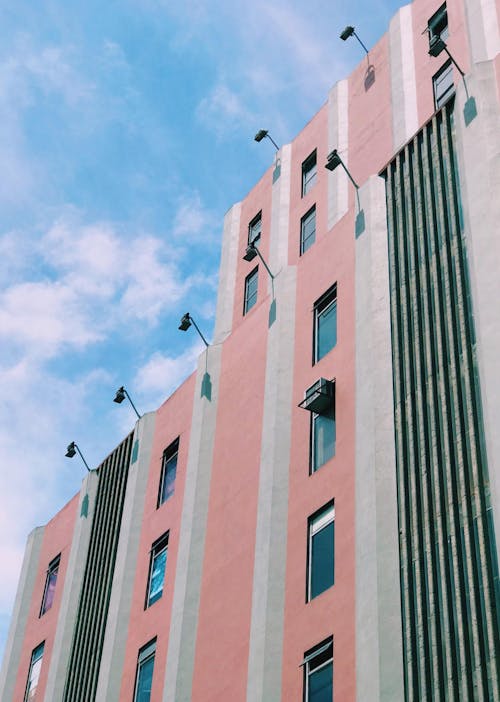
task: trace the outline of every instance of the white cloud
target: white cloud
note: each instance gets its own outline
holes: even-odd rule
[[[218,137],[227,137],[228,133],[236,133],[246,129],[255,119],[244,104],[242,98],[235,92],[224,82],[218,82],[207,96],[201,100],[196,110],[197,117],[200,122],[211,129]]]
[[[80,347],[101,338],[101,334],[93,328],[82,307],[75,290],[61,282],[28,282],[10,287],[0,298],[0,335],[5,339],[17,342],[25,346],[27,352],[49,356],[60,350],[61,346],[68,345]]]
[[[96,389],[110,382],[109,374],[99,369],[70,380],[65,380],[45,370],[38,364],[26,359],[8,368],[0,369],[0,385],[2,389],[2,401],[0,405],[0,452],[3,468],[0,472],[0,493],[2,497],[2,508],[0,512],[0,561],[2,565],[2,587],[0,591],[0,613],[8,612],[12,605],[27,534],[37,525],[44,524],[78,489],[84,473],[78,463],[71,463],[64,459],[64,448],[78,433],[89,412],[89,398]]]
[[[191,252],[186,244],[204,235],[213,224],[212,215],[204,207],[199,196],[181,199],[174,227],[174,236],[183,240],[177,248],[163,239],[140,232],[131,237],[124,236],[109,223],[80,224],[74,212],[59,218],[37,244],[33,244],[28,252],[23,237],[16,238],[6,234],[0,241],[0,251],[4,249],[12,261],[23,261],[25,282],[15,283],[20,270],[14,266],[11,281],[7,278],[4,291],[0,295],[0,335],[6,343],[20,344],[28,352],[50,357],[67,347],[81,348],[100,340],[130,320],[143,320],[154,326],[161,315],[171,310],[194,288],[212,285],[212,281],[196,269],[189,260],[190,273],[186,276],[182,272],[183,260]]]
[[[174,218],[173,229],[173,236],[177,239],[187,244],[190,244],[195,241],[210,242],[218,241],[220,236],[220,221],[211,210],[205,207],[198,192],[194,192],[179,198],[177,210]]]
[[[190,346],[185,352],[177,356],[170,356],[159,353],[155,353],[137,372],[134,383],[135,387],[146,397],[158,404],[166,399],[195,369],[197,360],[204,347],[201,341],[197,341],[194,345]]]

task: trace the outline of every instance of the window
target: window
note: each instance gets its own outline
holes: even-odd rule
[[[47,571],[45,586],[40,613],[40,617],[51,608],[53,603],[59,567],[60,561],[60,554],[50,562]]]
[[[314,304],[314,340],[313,363],[317,362],[322,358],[336,345],[337,339],[337,290],[335,284]]]
[[[252,243],[256,246],[258,246],[261,237],[262,227],[262,210],[252,220],[249,225],[248,230],[248,244],[252,244]]]
[[[305,654],[303,663],[304,669],[304,702],[332,702],[333,698],[333,638],[331,637],[319,644]]]
[[[301,218],[301,227],[300,250],[301,254],[305,253],[315,241],[316,225],[316,207],[314,206]]]
[[[334,503],[332,501],[308,519],[308,568],[307,601],[311,600],[329,588],[334,584]]]
[[[316,471],[335,455],[336,426],[335,421],[335,409],[333,405],[330,409],[320,414],[312,413],[311,418],[310,443],[310,474]]]
[[[44,641],[34,649],[32,653],[24,700],[24,702],[30,702],[35,700],[41,669],[44,650]]]
[[[256,303],[257,299],[258,281],[258,266],[245,278],[245,280],[244,314],[247,314],[250,310]]]
[[[454,92],[453,73],[453,67],[451,61],[448,61],[433,78],[433,85],[435,105],[436,109],[440,109],[447,101]]]
[[[167,499],[173,495],[175,488],[175,484],[177,465],[178,455],[179,439],[177,438],[170,446],[166,448],[163,454],[161,475],[159,489],[157,507],[161,506]]]
[[[150,702],[156,645],[156,638],[155,638],[139,650],[137,665],[135,688],[134,697],[134,702]]]
[[[312,188],[315,185],[317,176],[317,153],[315,149],[302,164],[302,196],[306,195]]]
[[[445,2],[428,21],[428,26],[429,44],[434,37],[439,37],[444,41],[449,35],[447,10]]]
[[[146,603],[145,608],[149,607],[162,597],[167,560],[168,544],[169,533],[167,532],[153,543],[151,551]]]

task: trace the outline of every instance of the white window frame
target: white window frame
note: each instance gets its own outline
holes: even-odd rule
[[[303,698],[304,702],[309,702],[309,680],[311,675],[324,668],[328,665],[332,665],[332,675],[333,673],[333,638],[331,635],[329,638],[316,646],[304,655],[304,659],[301,665],[304,669],[304,689]],[[311,670],[311,663],[322,654],[326,652],[331,646],[331,656],[326,660]]]
[[[155,561],[162,553],[167,552],[167,561],[168,559],[169,531],[167,531],[153,543],[150,553],[150,560],[147,585],[145,609],[147,609],[157,602],[163,595],[167,564],[165,564],[165,569],[162,584],[162,591],[159,597],[158,597],[152,602],[150,602],[151,598],[151,591],[152,578],[154,570]]]
[[[307,565],[308,569],[307,578],[307,603],[315,598],[311,598],[313,554],[313,537],[326,527],[335,522],[335,506],[334,501],[330,501],[308,519],[308,552]]]
[[[317,177],[317,148],[302,162],[302,197],[308,194],[312,189],[316,183]]]
[[[247,275],[245,279],[244,298],[244,309],[243,314],[245,315],[256,305],[258,296],[258,266]],[[253,303],[249,306],[249,299],[248,292],[250,283],[253,279],[255,277],[256,283],[255,295],[252,296]]]
[[[44,653],[45,640],[38,645],[38,646],[33,649],[30,662],[24,698],[24,702],[31,702],[35,697],[39,681]],[[32,677],[35,666],[37,666],[34,677]],[[31,687],[33,680],[35,684],[34,688]],[[35,656],[39,650],[40,651],[39,655]]]
[[[134,689],[134,702],[137,702],[139,690],[138,687],[140,672],[143,667],[151,658],[155,659],[156,649],[156,638],[152,640],[140,649],[138,654],[136,670],[136,675]],[[154,661],[153,664],[154,667]]]

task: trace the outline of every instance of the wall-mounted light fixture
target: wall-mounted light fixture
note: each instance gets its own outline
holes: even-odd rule
[[[180,324],[178,328],[179,330],[186,331],[190,328],[191,324],[194,326],[205,345],[208,349],[209,344],[200,330],[192,316],[188,312],[183,315]]]
[[[91,470],[88,465],[77,444],[73,441],[67,446],[67,450],[65,456],[65,457],[72,458],[78,452],[84,464],[89,472],[91,472]]]
[[[366,53],[368,67],[365,75],[364,82],[365,92],[372,86],[375,81],[375,68],[370,62],[368,49],[359,37],[355,30],[354,26],[346,26],[344,30],[341,32],[340,37],[343,41],[345,41],[352,36],[356,37],[356,38]]]
[[[443,39],[438,35],[431,36],[429,47],[429,54],[433,57],[437,57],[444,51],[447,55],[460,74],[463,82],[466,96],[466,100],[463,111],[465,124],[467,126],[477,115],[477,109],[475,100],[473,96],[469,96],[467,85],[465,79],[465,74],[452,55]],[[426,31],[431,32],[429,26]]]
[[[342,160],[336,149],[334,149],[328,156],[325,166],[328,170],[333,171],[340,165],[342,166],[350,180],[355,187],[357,200],[358,212],[356,217],[355,228],[356,238],[365,230],[365,220],[364,213],[361,207],[359,195],[359,187]]]
[[[270,135],[268,131],[269,130],[260,129],[257,133],[254,138],[255,142],[260,142],[265,138],[267,137],[272,143],[276,149],[276,151],[279,151],[279,147]]]
[[[127,397],[138,418],[142,418],[124,386],[121,386],[116,392],[115,397],[113,401],[118,404],[121,404],[126,397]]]
[[[269,328],[273,324],[276,318],[276,304],[274,288],[274,283],[275,275],[271,271],[268,265],[257,246],[253,243],[250,243],[246,248],[243,260],[250,262],[258,255],[271,279],[272,295],[272,299],[269,312]]]
[[[353,26],[346,26],[346,28],[341,32],[340,37],[343,41],[345,41],[352,36],[355,36],[358,41],[361,45],[365,51],[367,55],[369,54],[368,50],[357,34]]]
[[[183,315],[178,329],[182,331],[186,331],[190,328],[191,324],[194,326],[205,345],[207,349],[205,359],[205,371],[201,385],[201,397],[206,397],[211,402],[212,390],[211,378],[208,369],[208,352],[209,344],[200,330],[192,316],[188,312]]]
[[[261,129],[257,133],[254,138],[255,142],[260,142],[266,137],[270,140],[276,149],[276,155],[279,151],[279,147],[269,134],[268,130]],[[276,157],[275,166],[273,173],[273,185],[279,177],[281,172],[281,162],[277,155]]]

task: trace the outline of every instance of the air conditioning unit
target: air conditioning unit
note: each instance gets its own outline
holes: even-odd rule
[[[322,377],[306,390],[304,399],[298,406],[302,408],[317,414],[321,414],[331,408],[335,401],[335,379],[329,380]]]

